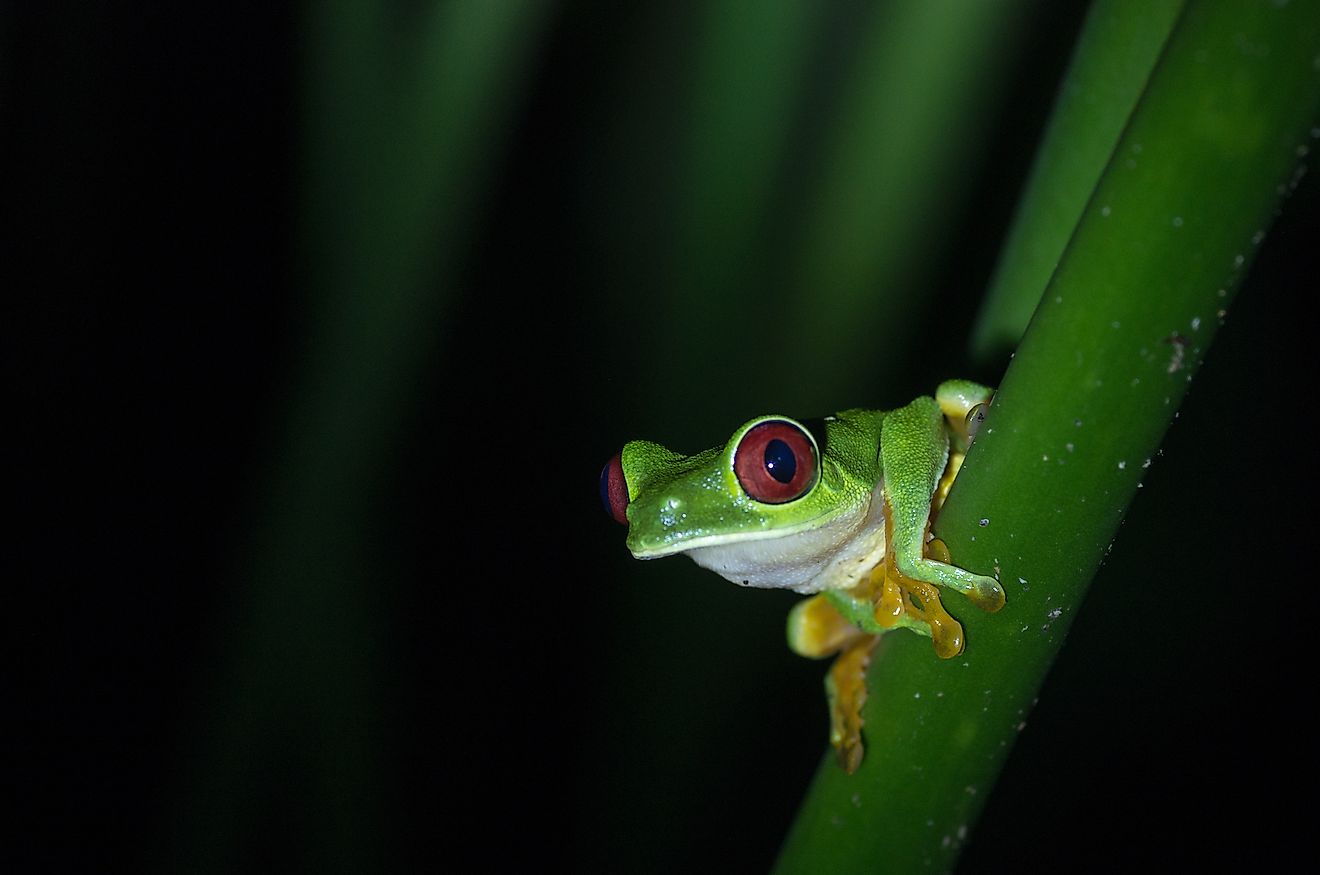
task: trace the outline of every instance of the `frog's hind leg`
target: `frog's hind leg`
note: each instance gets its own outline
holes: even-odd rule
[[[789,647],[800,655],[810,658],[823,658],[839,652],[866,635],[851,620],[843,615],[824,594],[819,594],[795,604],[788,617],[787,636]]]
[[[863,761],[864,749],[861,732],[863,724],[862,709],[867,699],[868,689],[866,675],[873,651],[880,636],[862,635],[843,650],[833,664],[826,678],[826,684],[831,724],[830,739],[840,764],[848,774],[854,773]]]
[[[830,716],[830,739],[842,767],[849,773],[855,772],[862,760],[864,749],[861,737],[862,720],[861,711],[867,697],[866,672],[872,651],[879,636],[864,632],[839,610],[828,596],[819,594],[798,603],[790,613],[788,623],[788,643],[794,651],[807,657],[818,658],[838,654],[825,680]]]

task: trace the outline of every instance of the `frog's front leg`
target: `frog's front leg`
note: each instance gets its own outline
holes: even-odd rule
[[[971,598],[982,609],[994,612],[1005,604],[1005,593],[997,580],[925,556],[925,548],[932,503],[949,458],[949,438],[944,415],[935,399],[924,397],[887,415],[882,425],[880,453],[892,527],[892,538],[887,547],[887,558],[901,576],[953,589]]]

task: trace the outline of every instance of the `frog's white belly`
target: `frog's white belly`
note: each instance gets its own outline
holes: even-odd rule
[[[809,530],[773,538],[761,538],[689,549],[687,553],[697,564],[712,570],[733,582],[744,586],[787,589],[802,593],[813,593],[828,589],[849,589],[856,585],[885,557],[884,503],[881,484],[877,484],[865,506]]]

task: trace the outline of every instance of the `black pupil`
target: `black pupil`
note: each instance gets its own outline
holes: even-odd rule
[[[779,439],[773,439],[766,444],[764,455],[766,469],[778,482],[787,484],[792,481],[796,472],[797,463],[795,455],[787,443]]]

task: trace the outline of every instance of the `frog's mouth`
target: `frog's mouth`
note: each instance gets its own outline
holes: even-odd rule
[[[698,526],[665,525],[659,533],[644,533],[635,525],[631,525],[625,542],[634,557],[640,559],[654,559],[697,550],[767,542],[783,541],[813,531],[830,530],[839,520],[856,516],[845,511],[831,511],[787,525],[781,523],[772,525],[767,520],[764,526],[753,525],[733,531],[704,531]]]
[[[628,547],[637,559],[653,559],[680,553],[688,554],[696,563],[740,585],[767,588],[780,588],[809,593],[830,586],[837,575],[833,570],[859,564],[884,551],[883,511],[870,513],[871,506],[883,507],[883,502],[868,502],[855,508],[802,521],[792,527],[716,534],[671,533],[669,540],[646,540],[629,536]]]

